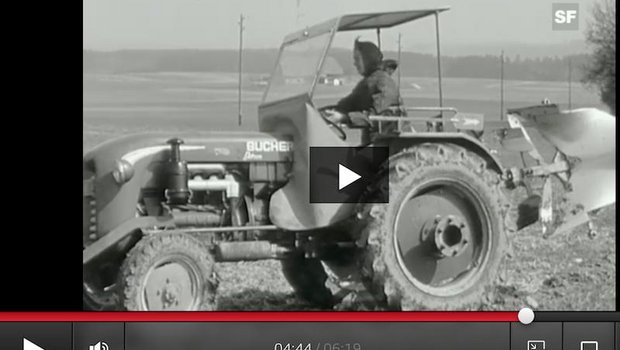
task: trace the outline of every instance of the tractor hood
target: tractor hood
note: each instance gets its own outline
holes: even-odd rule
[[[254,132],[205,132],[201,133],[158,133],[131,135],[111,140],[98,146],[85,154],[83,158],[84,206],[84,229],[86,240],[90,232],[104,234],[135,216],[136,201],[143,189],[161,189],[165,180],[160,166],[169,159],[171,147],[166,141],[175,138],[183,140],[181,147],[181,159],[189,163],[287,162],[292,160],[292,143],[285,138],[266,133]],[[125,170],[127,181],[121,184],[114,178],[114,170],[118,171],[122,166]],[[92,212],[97,214],[96,220],[91,217]]]
[[[166,141],[175,138],[183,139],[184,143],[181,147],[182,159],[188,162],[224,162],[263,161],[290,161],[292,157],[292,143],[289,138],[258,132],[202,132],[198,133],[182,133],[176,134],[162,133],[135,134],[117,138],[101,144],[86,153],[83,158],[85,164],[92,164],[97,171],[112,168],[118,160],[124,160],[133,165],[142,160],[155,157],[165,159],[170,148]]]

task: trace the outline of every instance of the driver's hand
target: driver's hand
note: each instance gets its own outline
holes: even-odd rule
[[[329,109],[324,111],[325,114],[327,119],[333,122],[338,124],[343,123],[347,121],[347,116],[334,109]]]

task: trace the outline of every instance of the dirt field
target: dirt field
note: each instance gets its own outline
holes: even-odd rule
[[[118,136],[138,132],[166,130],[172,132],[200,128],[210,130],[238,130],[235,79],[233,74],[186,74],[166,73],[107,76],[84,76],[83,146],[86,151],[101,142]],[[584,225],[567,234],[543,239],[538,224],[517,233],[512,239],[514,249],[513,256],[507,263],[502,285],[496,293],[495,300],[483,309],[502,310],[515,310],[527,305],[537,310],[614,310],[616,303],[615,204],[598,212],[595,217],[598,236],[590,238]],[[220,285],[218,303],[220,310],[310,310],[315,309],[296,298],[282,275],[277,261],[219,263]],[[444,92],[446,99],[444,104],[456,107],[462,111],[484,113],[486,118],[495,119],[499,113],[498,93],[495,81],[466,79],[446,79]],[[563,104],[565,86],[561,83],[527,82],[507,82],[505,107],[509,108],[536,104],[546,97]],[[436,86],[431,79],[404,79],[403,95],[406,101],[420,105],[437,105],[433,96]],[[241,129],[256,129],[256,106],[262,96],[258,88],[248,88],[243,92],[244,100],[243,107],[244,123]],[[602,107],[594,94],[573,85],[573,107]],[[327,104],[350,91],[351,85],[320,90],[318,105]],[[511,163],[515,159],[502,159]],[[349,308],[356,309],[357,305],[353,304]]]

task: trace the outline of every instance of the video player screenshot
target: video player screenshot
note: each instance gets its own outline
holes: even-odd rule
[[[617,311],[615,58],[616,4],[610,0],[489,0],[433,1],[181,0],[82,0],[82,264],[80,269],[77,227],[79,199],[68,188],[76,169],[63,169],[65,196],[63,241],[44,233],[31,244],[54,249],[56,260],[32,259],[55,273],[38,272],[32,279],[44,287],[6,301],[0,312],[0,349],[143,350],[188,349],[340,350],[407,349],[620,350],[620,315]]]

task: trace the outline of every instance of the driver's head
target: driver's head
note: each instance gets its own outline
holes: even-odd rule
[[[398,66],[398,62],[396,60],[392,59],[387,59],[383,61],[382,62],[382,68],[390,75],[392,75],[395,70],[396,70]]]
[[[383,55],[379,49],[374,43],[370,42],[366,42],[360,41],[357,38],[354,43],[354,55],[353,53],[354,64],[358,72],[359,73],[364,76],[367,76],[371,74],[381,66]]]

